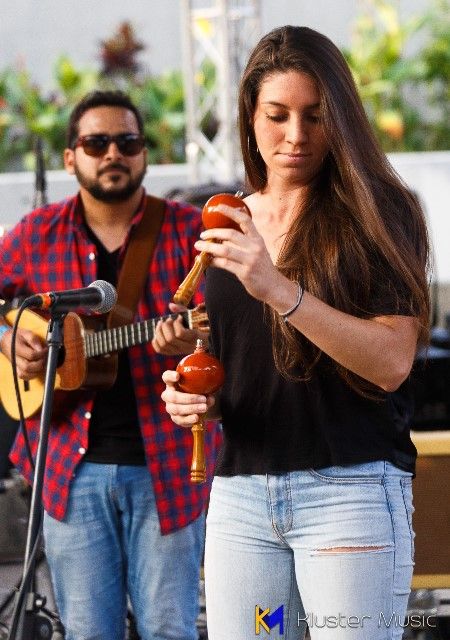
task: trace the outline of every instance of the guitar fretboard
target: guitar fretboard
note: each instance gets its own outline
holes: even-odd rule
[[[122,349],[151,341],[154,335],[157,323],[161,320],[165,320],[169,317],[175,319],[179,314],[171,314],[166,316],[161,317],[108,329],[104,329],[93,333],[86,332],[84,339],[85,343],[85,354],[86,358],[105,355],[122,350]],[[192,328],[192,309],[181,314],[183,318],[184,323],[187,327]]]

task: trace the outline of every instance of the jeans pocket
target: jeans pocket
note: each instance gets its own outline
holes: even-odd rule
[[[325,483],[376,484],[381,484],[383,480],[385,463],[382,461],[376,461],[367,463],[339,466],[333,466],[317,469],[309,469],[309,473],[316,479]]]

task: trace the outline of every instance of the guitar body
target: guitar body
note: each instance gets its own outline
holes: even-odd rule
[[[11,417],[17,420],[20,418],[18,408],[13,376],[12,365],[8,358],[0,353],[0,397],[4,408]],[[38,411],[42,404],[44,388],[44,375],[28,381],[19,379],[19,390],[25,417],[29,417]],[[36,313],[29,310],[25,310],[22,315],[19,324],[19,328],[27,329],[32,331],[44,341],[46,340],[48,323],[46,320]],[[7,313],[5,317],[9,324],[13,325],[15,318],[17,314],[17,310],[12,310]],[[60,381],[58,373],[56,373],[55,388],[59,388]]]
[[[84,340],[86,333],[95,332],[104,328],[104,316],[86,316],[82,318],[77,313],[68,313],[64,321],[64,351],[62,364],[58,368],[60,383],[59,388],[63,390],[88,389],[103,389],[111,387],[116,379],[118,367],[118,357],[117,352],[87,359],[85,353]]]
[[[117,375],[118,359],[117,353],[86,359],[84,347],[84,333],[100,328],[101,324],[96,317],[87,317],[83,319],[75,313],[69,312],[64,321],[63,344],[61,356],[62,363],[57,369],[55,384],[55,391],[70,391],[80,389],[98,389],[111,387]],[[20,419],[15,389],[11,361],[5,356],[0,353],[0,394],[1,402],[9,415],[16,420]],[[25,418],[32,416],[40,409],[43,401],[45,373],[29,381],[19,380],[19,390]],[[33,311],[25,310],[22,315],[18,326],[32,331],[45,342],[47,335],[48,321]],[[18,310],[11,310],[5,315],[7,322],[13,325]]]
[[[55,403],[60,405],[67,402],[67,394],[61,393],[78,390],[105,389],[113,386],[118,370],[118,351],[133,345],[148,342],[153,338],[154,327],[159,318],[110,329],[106,327],[106,316],[82,316],[70,311],[64,319],[63,342],[56,374],[55,386]],[[16,420],[20,419],[11,362],[0,352],[0,400],[8,414]],[[25,419],[31,416],[40,409],[43,400],[45,372],[40,376],[29,381],[19,380],[19,391]],[[33,332],[45,342],[47,337],[48,321],[36,313],[26,309],[21,316],[19,327]],[[189,317],[188,327],[206,331],[209,326],[204,303],[181,315]],[[16,308],[4,314],[7,321],[12,327],[18,312]],[[95,351],[89,351],[87,343],[94,343]],[[174,319],[178,314],[172,314]]]

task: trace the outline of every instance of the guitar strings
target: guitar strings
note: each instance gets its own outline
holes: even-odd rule
[[[157,323],[161,320],[169,318],[175,319],[179,314],[174,313],[167,316],[162,316],[139,322],[138,323],[100,330],[96,332],[85,331],[84,340],[85,354],[86,358],[100,356],[132,346],[150,341],[155,333]],[[192,324],[192,312],[195,310],[189,310],[181,314],[187,319],[190,329]]]

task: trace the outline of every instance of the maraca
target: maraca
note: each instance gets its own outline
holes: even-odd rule
[[[231,228],[241,231],[240,226],[225,214],[229,209],[239,210],[250,216],[251,214],[247,206],[239,196],[226,193],[222,193],[211,196],[202,209],[202,218],[203,224],[206,229],[219,228]],[[211,255],[204,251],[195,258],[194,264],[190,271],[179,287],[173,298],[174,303],[186,306],[188,305],[199,283],[201,276],[211,260]]]
[[[202,339],[198,339],[194,353],[185,356],[177,365],[176,370],[180,375],[178,387],[181,391],[197,394],[210,394],[218,390],[224,382],[225,375],[223,367],[217,359],[205,350]],[[191,429],[193,436],[193,449],[191,469],[191,483],[202,483],[206,481],[206,464],[204,448],[204,417],[200,416],[199,421],[193,425]]]

